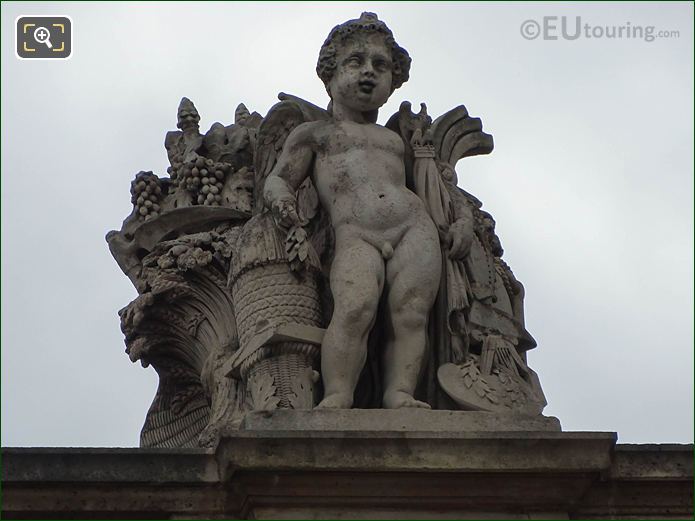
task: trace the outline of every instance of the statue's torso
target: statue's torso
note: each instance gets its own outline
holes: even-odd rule
[[[379,238],[396,242],[412,223],[426,215],[424,207],[418,197],[405,186],[404,147],[401,138],[393,132],[379,125],[330,121],[316,127],[315,158],[313,177],[321,202],[330,214],[333,227],[339,235],[343,227],[367,234],[378,233]]]

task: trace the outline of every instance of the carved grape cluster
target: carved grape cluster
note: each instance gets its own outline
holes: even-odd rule
[[[224,184],[224,180],[227,174],[234,171],[229,163],[220,162],[216,162],[211,159],[200,156],[188,162],[181,163],[176,176],[172,178],[177,180],[179,187],[192,193],[196,196],[194,199],[195,204],[202,205],[219,206],[222,200],[221,194]],[[172,172],[177,166],[173,165]]]
[[[171,162],[171,166],[167,167],[167,172],[172,180],[176,185],[179,176],[179,172],[183,164],[182,159],[180,154],[177,154]]]
[[[160,211],[160,200],[162,191],[158,177],[151,172],[140,171],[131,184],[131,201],[135,206],[138,215],[141,219],[148,220],[159,215]]]

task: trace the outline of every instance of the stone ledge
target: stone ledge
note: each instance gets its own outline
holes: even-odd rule
[[[611,470],[611,479],[632,480],[677,479],[693,479],[693,444],[622,444],[617,445]]]
[[[457,471],[461,472],[494,471],[518,472],[522,471],[605,472],[611,466],[611,452],[616,440],[616,433],[506,432],[415,432],[255,431],[240,430],[223,439],[218,447],[219,461],[228,464],[224,471],[273,469],[277,470],[394,471]]]
[[[277,409],[272,411],[253,412],[246,415],[240,429],[253,431],[316,432],[334,431],[347,432],[431,432],[446,433],[473,432],[529,432],[548,431],[561,432],[560,421],[556,417],[534,416],[515,414],[499,414],[490,412],[413,409],[324,409],[302,410]]]
[[[470,432],[444,436],[439,433],[240,432],[224,441],[217,450],[61,449],[6,448],[2,450],[3,518],[142,518],[270,518],[343,519],[348,518],[399,519],[427,518],[436,519],[645,518],[693,519],[692,445],[614,445],[614,433],[507,432],[493,433]]]
[[[219,482],[218,467],[214,457],[214,451],[207,449],[175,449],[103,448],[2,448],[2,483],[9,482],[49,483],[54,482],[129,482],[133,483],[152,482],[160,482],[164,478],[168,483]]]

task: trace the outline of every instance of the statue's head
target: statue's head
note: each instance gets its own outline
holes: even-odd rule
[[[349,20],[333,28],[321,48],[316,70],[332,99],[339,95],[338,89],[343,93],[368,105],[378,104],[377,108],[383,104],[392,92],[408,80],[411,59],[408,53],[396,43],[390,29],[372,13],[365,12],[357,19]]]
[[[251,115],[245,104],[241,103],[237,107],[235,111],[235,116],[234,123],[241,125],[245,124],[249,119]]]
[[[179,105],[177,113],[177,128],[184,130],[192,128],[198,129],[198,126],[200,118],[199,114],[193,103],[190,99],[183,97]]]

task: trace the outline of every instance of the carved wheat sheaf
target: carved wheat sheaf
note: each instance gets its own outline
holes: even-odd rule
[[[189,407],[189,412],[177,416],[172,410],[166,410],[148,413],[141,434],[140,443],[141,447],[162,447],[166,448],[189,447],[197,447],[200,434],[207,425],[210,417],[210,409],[205,400],[200,399],[194,404]]]

